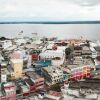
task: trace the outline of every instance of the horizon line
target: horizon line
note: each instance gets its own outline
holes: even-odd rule
[[[100,21],[3,21],[1,22],[0,23],[1,24],[100,24]]]

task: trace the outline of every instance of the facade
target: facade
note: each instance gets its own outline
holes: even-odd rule
[[[31,50],[30,55],[32,56],[32,60],[35,61],[39,60],[39,55],[41,51],[41,50],[34,49],[36,50]]]
[[[96,43],[92,43],[91,41],[90,45],[90,49],[92,53],[92,58],[94,58],[94,59],[98,56],[100,55],[100,44]]]
[[[82,55],[87,56],[91,56],[92,54],[92,53],[89,47],[85,46],[83,46],[82,49]]]
[[[4,92],[3,94],[4,89],[3,91],[2,87],[2,83],[0,83],[0,99],[2,100],[6,100],[6,96]]]
[[[42,70],[42,75],[45,77],[46,81],[50,83],[51,84],[55,84],[63,81],[63,71],[59,68],[58,68],[55,66],[51,66],[47,67],[44,67]]]
[[[3,86],[6,98],[5,100],[15,100],[16,98],[16,87],[14,83],[12,82],[6,82],[8,83],[4,83]]]
[[[7,67],[7,63],[2,62],[0,68],[1,66],[1,71],[0,69],[1,73],[1,82],[7,82],[7,70],[8,72]]]
[[[41,70],[44,66],[45,67],[52,65],[52,61],[50,60],[38,60],[40,61],[36,61],[33,66],[35,67],[35,71],[39,74],[41,74]]]
[[[44,78],[35,73],[35,72],[31,72],[30,70],[29,72],[26,72],[26,74],[30,79],[34,85],[31,86],[35,88],[35,91],[38,91],[42,89],[44,89]],[[34,87],[35,86],[35,87]]]
[[[5,41],[0,41],[0,49],[6,49],[12,46],[12,44],[11,40],[3,40]]]
[[[47,59],[52,60],[52,65],[57,66],[59,66],[63,64],[65,59],[65,54],[64,50],[60,49],[56,49],[58,50],[47,50],[41,53],[40,52],[39,58],[42,59]]]
[[[48,99],[47,100],[49,99],[52,100],[61,100],[62,94],[59,92],[53,91],[49,91],[49,93],[44,96]]]
[[[35,84],[32,80],[28,78],[29,79],[25,79],[25,83],[26,83],[30,90],[30,92],[35,92],[36,88],[35,90]]]
[[[97,56],[95,60],[94,59],[95,62],[96,70],[100,70],[100,56]]]
[[[60,50],[47,50],[44,52],[40,53],[39,57],[40,55],[40,59],[52,59],[57,57],[62,58],[64,57],[64,51]]]
[[[24,82],[26,81],[21,80],[17,80],[16,83],[17,87],[19,87],[23,96],[29,96],[30,90],[26,83]]]
[[[18,49],[20,50],[15,50],[14,52],[10,54],[10,58],[13,59],[24,59],[22,60],[27,59],[27,55],[28,55],[24,49]]]
[[[71,69],[71,74],[70,79],[73,80],[79,80],[85,78],[89,78],[91,75],[91,70],[90,66],[81,66],[83,67],[78,67]]]
[[[14,79],[21,78],[22,77],[23,65],[23,60],[21,59],[11,59],[11,65],[13,69],[13,71],[11,75]]]
[[[17,45],[25,44],[27,41],[23,38],[19,38],[15,40],[14,40]]]
[[[82,47],[80,46],[74,46],[74,48],[73,55],[78,56],[80,56],[82,52]]]

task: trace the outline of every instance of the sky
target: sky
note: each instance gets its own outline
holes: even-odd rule
[[[77,20],[81,21],[88,20],[86,21],[93,20],[100,20],[100,0],[0,0],[0,22],[5,21],[73,21]]]

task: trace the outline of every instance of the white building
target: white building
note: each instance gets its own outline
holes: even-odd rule
[[[51,59],[52,60],[52,64],[55,65],[59,65],[63,64],[65,57],[65,52],[61,50],[47,50],[45,51],[41,53],[40,53],[39,57],[41,58],[39,59]]]
[[[25,44],[27,41],[23,38],[19,38],[15,40],[14,40],[17,45]]]
[[[65,87],[61,88],[62,93],[64,97],[67,96],[74,96],[79,97],[79,92],[80,91],[76,90],[69,89],[69,85],[68,84],[64,84],[64,86]]]
[[[97,42],[93,43],[95,42],[91,42],[90,45],[90,49],[92,53],[92,58],[96,58],[99,54],[100,56],[100,42],[98,40]]]
[[[0,48],[2,49],[6,49],[12,46],[12,44],[11,40],[3,40],[5,41],[0,41]]]
[[[43,75],[47,80],[48,81],[52,84],[58,83],[63,81],[63,71],[59,68],[58,68],[55,66],[47,66],[49,67],[45,67],[42,69],[42,73]]]

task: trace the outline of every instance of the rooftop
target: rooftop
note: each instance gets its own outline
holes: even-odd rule
[[[40,60],[34,63],[37,65],[41,65],[46,66],[51,65],[51,60]]]
[[[31,78],[31,79],[35,81],[38,80],[44,80],[44,78],[43,78],[37,74],[33,71],[29,71],[25,73]]]
[[[11,59],[11,62],[16,63],[23,63],[23,59]]]
[[[26,82],[31,86],[35,83],[30,79],[25,79]]]

